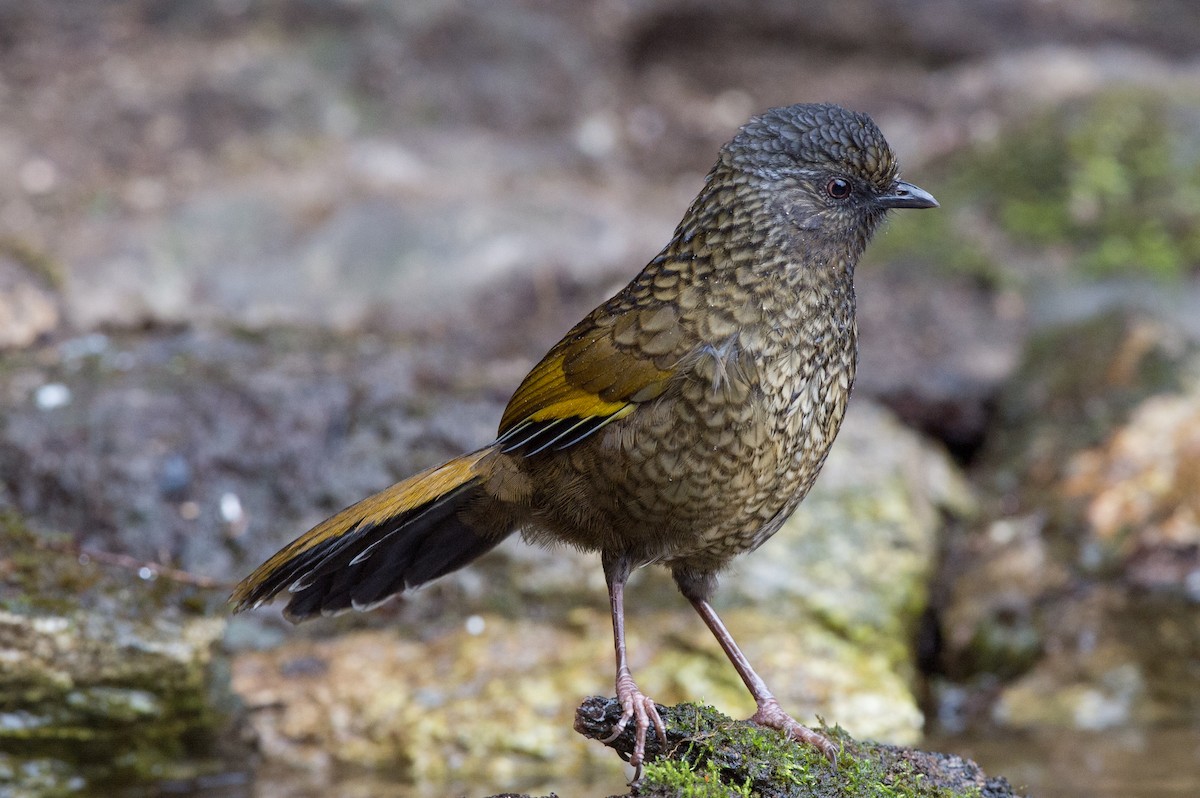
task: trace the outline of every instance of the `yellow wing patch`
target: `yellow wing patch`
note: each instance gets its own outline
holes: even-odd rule
[[[614,401],[601,398],[597,393],[570,383],[567,378],[564,366],[564,353],[551,352],[526,378],[509,402],[502,419],[499,431],[502,435],[520,423],[526,421],[542,422],[568,418],[581,418],[610,415],[619,411],[629,403],[621,398]]]
[[[616,347],[605,330],[595,331],[591,337],[570,336],[554,348],[529,374],[511,399],[500,424],[500,441],[509,452],[524,446],[528,455],[553,445],[562,449],[591,434],[606,424],[630,414],[639,403],[654,399],[665,391],[675,373]]]

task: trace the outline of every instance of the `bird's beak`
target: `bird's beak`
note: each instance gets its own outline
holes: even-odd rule
[[[939,203],[932,195],[915,185],[902,181],[897,181],[893,186],[890,192],[877,198],[878,205],[886,209],[899,208],[912,208],[919,209],[939,207]]]

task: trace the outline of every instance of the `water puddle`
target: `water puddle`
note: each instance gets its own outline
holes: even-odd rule
[[[923,747],[956,753],[974,759],[988,774],[1005,776],[1020,794],[1040,798],[1191,798],[1200,795],[1200,727],[1170,729],[1090,732],[1063,730],[1025,735],[998,733],[976,738],[949,737],[928,739]]]

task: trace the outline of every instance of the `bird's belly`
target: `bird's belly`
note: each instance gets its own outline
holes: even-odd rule
[[[613,424],[585,445],[571,448],[554,466],[554,479],[541,481],[558,487],[540,498],[535,520],[550,533],[531,537],[563,540],[584,549],[628,551],[639,561],[692,561],[716,564],[757,546],[773,533],[808,491],[825,458],[844,413],[849,379],[844,375],[820,373],[805,380],[798,374],[774,391],[738,396],[699,381],[684,383],[679,396],[644,407],[628,419]]]

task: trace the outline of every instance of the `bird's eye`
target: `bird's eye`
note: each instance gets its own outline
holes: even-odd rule
[[[829,180],[826,186],[826,191],[829,196],[836,200],[843,200],[850,196],[852,188],[849,181],[840,177],[834,177]]]

